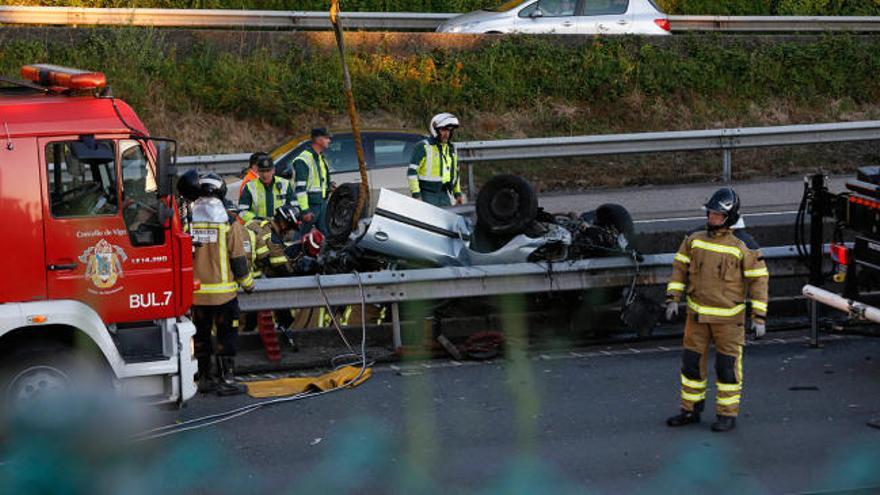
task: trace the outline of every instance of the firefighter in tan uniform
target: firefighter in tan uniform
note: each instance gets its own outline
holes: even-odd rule
[[[229,216],[222,200],[226,193],[226,186],[222,178],[212,173],[199,175],[200,197],[193,203],[191,230],[194,248],[193,262],[194,278],[200,282],[199,288],[195,290],[192,310],[194,323],[196,327],[195,348],[199,374],[199,391],[204,392],[215,391],[220,395],[231,395],[244,392],[244,387],[235,381],[234,370],[239,313],[237,294],[239,286],[248,293],[254,289],[254,283],[249,266],[245,245],[247,235],[242,225]],[[216,336],[219,345],[215,352],[212,342],[212,327],[216,327]],[[211,371],[212,357],[216,357],[218,381]]]
[[[717,386],[716,407],[717,420],[712,426],[713,431],[727,431],[735,428],[742,392],[742,354],[745,338],[745,319],[747,308],[751,308],[751,327],[757,337],[764,336],[767,310],[769,273],[755,240],[743,230],[744,225],[740,217],[740,199],[732,188],[721,188],[703,205],[707,213],[707,226],[687,236],[675,256],[672,276],[667,288],[667,319],[672,320],[678,313],[679,302],[684,301],[687,308],[681,374],[681,413],[666,420],[669,426],[676,427],[700,422],[708,387],[707,360],[710,344],[715,342]]]

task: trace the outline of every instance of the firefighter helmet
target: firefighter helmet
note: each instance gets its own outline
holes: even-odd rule
[[[725,187],[716,191],[707,201],[703,207],[706,212],[715,212],[725,215],[724,227],[732,227],[740,221],[740,199],[737,193],[731,187]]]
[[[215,197],[221,200],[225,199],[227,191],[227,187],[225,181],[217,174],[213,172],[206,172],[199,176],[200,197]]]
[[[283,222],[287,224],[288,228],[296,227],[299,223],[299,216],[300,212],[298,208],[290,205],[283,205],[275,211],[274,218],[275,221],[280,224]]]
[[[454,129],[459,127],[460,124],[458,118],[452,114],[444,112],[436,115],[432,118],[429,126],[429,130],[432,137],[438,137],[439,133],[439,129],[446,128]]]
[[[176,186],[178,194],[188,201],[192,202],[199,198],[201,194],[199,179],[200,180],[198,169],[190,169],[181,175]]]

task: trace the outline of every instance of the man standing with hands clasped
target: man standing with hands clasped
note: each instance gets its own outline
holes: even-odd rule
[[[463,204],[465,200],[460,188],[460,172],[457,153],[452,142],[453,131],[459,127],[459,120],[453,115],[449,113],[442,113],[432,117],[429,127],[431,137],[417,145],[414,150],[407,173],[408,180],[412,196],[436,206],[451,206],[450,193],[454,196],[456,204]]]
[[[710,343],[715,342],[717,385],[716,408],[717,419],[711,430],[719,432],[735,429],[743,388],[742,351],[745,339],[745,321],[747,301],[751,308],[751,328],[759,339],[764,335],[767,310],[769,273],[758,246],[752,237],[743,230],[744,224],[740,216],[740,199],[733,189],[726,187],[717,191],[704,205],[707,216],[707,225],[686,237],[674,258],[672,276],[667,288],[666,319],[671,320],[678,315],[679,302],[684,298],[687,307],[681,373],[681,413],[666,420],[669,427],[676,427],[697,423],[704,408],[708,382],[707,360]]]

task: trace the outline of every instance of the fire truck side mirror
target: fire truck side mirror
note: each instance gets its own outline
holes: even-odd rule
[[[156,151],[157,192],[160,197],[168,196],[173,194],[173,183],[177,175],[176,158],[176,151],[177,143],[172,140],[164,140],[153,139]]]

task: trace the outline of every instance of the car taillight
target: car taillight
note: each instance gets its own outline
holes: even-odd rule
[[[849,261],[849,249],[845,245],[841,244],[831,244],[830,249],[830,253],[832,260],[836,263],[840,265],[847,266]]]
[[[655,19],[654,22],[656,25],[665,31],[669,32],[671,31],[671,27],[670,22],[667,18],[664,18],[660,19]]]

